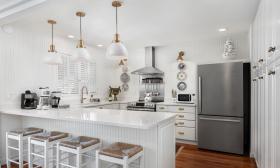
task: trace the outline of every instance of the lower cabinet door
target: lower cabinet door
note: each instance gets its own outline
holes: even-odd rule
[[[177,139],[186,140],[194,141],[196,140],[195,136],[196,132],[195,134],[195,128],[181,127],[176,127],[176,137]]]

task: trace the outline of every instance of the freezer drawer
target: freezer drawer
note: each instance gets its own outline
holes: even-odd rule
[[[244,148],[243,121],[244,123],[243,118],[223,117],[209,116],[199,115],[198,120],[198,147],[202,149],[206,149],[224,152],[239,154],[244,154]]]

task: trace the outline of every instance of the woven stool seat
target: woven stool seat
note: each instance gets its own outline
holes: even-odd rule
[[[9,133],[17,135],[27,136],[35,134],[42,133],[43,131],[44,130],[40,128],[30,127],[28,128],[26,128],[17,130],[13,130],[9,132]]]
[[[143,151],[143,147],[138,145],[129,144],[120,142],[116,142],[111,145],[104,148],[100,150],[100,154],[116,158],[120,158],[121,159],[127,156],[129,158],[133,157],[133,156],[142,151]]]
[[[80,137],[75,137],[69,140],[64,141],[60,142],[60,145],[66,147],[74,149],[76,149],[80,147],[82,149],[95,145],[101,142],[100,141],[98,138],[94,138],[85,136],[78,136]]]
[[[51,142],[54,141],[68,137],[68,133],[55,131],[50,131],[52,132],[46,132],[36,135],[32,136],[31,138],[32,140],[45,141]]]

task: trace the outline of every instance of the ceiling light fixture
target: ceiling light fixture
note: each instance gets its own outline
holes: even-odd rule
[[[82,37],[82,17],[85,17],[85,13],[83,12],[77,12],[76,15],[77,16],[80,18],[80,38],[76,47],[77,49],[77,53],[73,56],[73,60],[77,62],[80,61],[85,61],[83,60],[90,61],[90,55],[87,49],[86,48],[84,41]]]
[[[226,32],[227,30],[227,28],[221,28],[220,27],[219,32]]]
[[[74,39],[76,37],[73,35],[68,35],[67,37],[70,39]]]
[[[95,46],[102,48],[100,47],[102,47],[105,45],[99,44]]]
[[[123,59],[127,58],[128,54],[127,50],[123,43],[120,40],[120,35],[118,33],[118,8],[122,6],[122,2],[118,0],[114,0],[112,3],[112,6],[115,7],[116,11],[116,33],[114,37],[114,39],[110,46],[107,49],[107,58],[116,60],[117,59]]]
[[[44,61],[46,64],[55,65],[62,64],[63,62],[62,57],[58,54],[57,53],[56,48],[55,50],[54,39],[53,41],[54,37],[54,24],[56,24],[56,21],[52,20],[48,20],[48,23],[51,24],[51,44],[48,51],[48,55],[44,60]]]

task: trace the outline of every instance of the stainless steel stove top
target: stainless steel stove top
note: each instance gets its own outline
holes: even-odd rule
[[[156,103],[150,102],[139,101],[137,102],[132,102],[128,104],[127,109],[128,110],[141,111],[145,111],[156,112]]]

